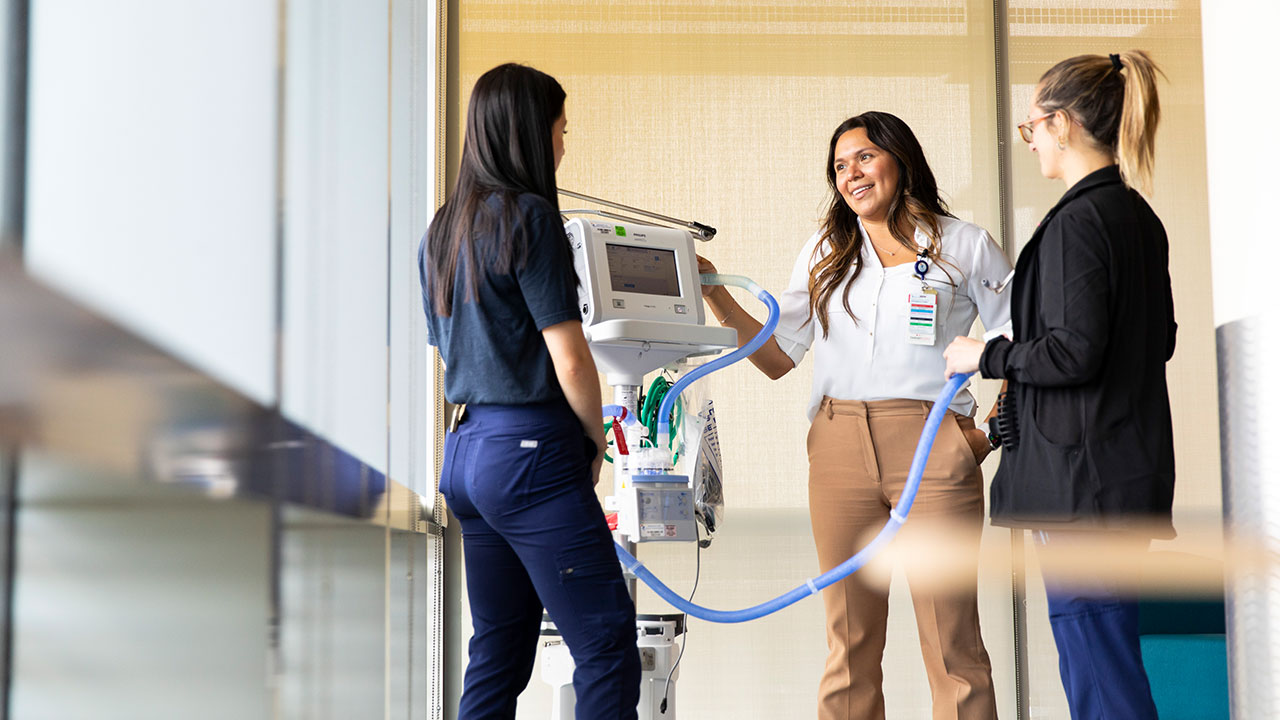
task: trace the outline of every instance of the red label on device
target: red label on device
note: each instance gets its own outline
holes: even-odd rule
[[[621,426],[623,421],[616,416],[613,420],[612,429],[615,436],[615,445],[619,455],[628,455],[629,451],[625,439],[623,430]]]

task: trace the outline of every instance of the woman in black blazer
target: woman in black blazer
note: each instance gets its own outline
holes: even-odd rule
[[[1009,382],[1005,402],[1012,405],[1001,463],[990,488],[992,524],[1036,529],[1039,540],[1053,547],[1106,539],[1137,544],[1144,549],[1152,537],[1173,537],[1171,510],[1174,482],[1174,457],[1165,365],[1173,353],[1176,332],[1168,267],[1168,241],[1160,220],[1135,188],[1150,186],[1159,110],[1155,82],[1158,69],[1144,51],[1132,51],[1108,56],[1086,55],[1068,59],[1051,68],[1038,83],[1027,121],[1018,127],[1047,178],[1063,180],[1069,190],[1046,216],[1017,260],[1012,288],[1012,337],[998,337],[986,343],[957,337],[947,349],[948,374],[973,371]],[[1049,612],[1072,718],[1156,718],[1156,712],[1138,648],[1137,604],[1120,588],[1100,578],[1074,587],[1046,578]]]

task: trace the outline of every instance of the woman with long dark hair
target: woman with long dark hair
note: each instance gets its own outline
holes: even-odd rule
[[[941,339],[968,332],[978,315],[989,328],[1008,322],[1008,300],[984,287],[983,280],[1002,281],[1010,271],[1009,261],[984,229],[953,217],[942,200],[918,139],[901,119],[887,113],[867,112],[842,122],[830,139],[826,170],[831,199],[822,227],[803,245],[781,303],[781,317],[774,337],[749,359],[772,380],[787,374],[812,349],[815,372],[808,409],[809,507],[820,567],[825,572],[850,557],[887,521],[902,492],[916,444],[932,404],[944,385]],[[940,590],[919,567],[907,569],[936,718],[992,719],[997,715],[990,666],[979,629],[975,570],[967,571],[958,586]],[[829,653],[819,692],[820,720],[867,720],[884,718],[881,663],[886,637],[889,591],[857,573],[824,591]],[[983,481],[979,465],[991,448],[985,432],[974,426],[975,399],[964,389],[956,398],[936,440],[904,534],[945,529],[948,542],[976,559],[983,523]],[[707,287],[703,291],[715,316],[745,342],[762,328],[722,287]],[[716,272],[711,263],[700,259],[702,272]]]
[[[957,337],[947,349],[947,373],[980,371],[984,377],[1005,378],[1016,417],[1016,437],[1009,437],[990,490],[992,524],[1033,529],[1051,558],[1055,548],[1103,544],[1144,551],[1153,537],[1172,537],[1174,457],[1165,364],[1173,354],[1176,330],[1168,265],[1168,240],[1162,224],[1137,189],[1150,186],[1159,109],[1156,80],[1159,70],[1143,50],[1106,55],[1082,55],[1060,62],[1045,73],[1036,87],[1027,121],[1018,127],[1047,178],[1062,180],[1068,190],[1044,218],[1018,258],[1012,290],[1012,337],[996,337],[985,344]],[[1059,582],[1045,563],[1048,608],[1072,718],[1156,718],[1156,710],[1140,655],[1137,603],[1116,580],[1100,578],[1082,585]]]
[[[446,439],[440,491],[462,528],[468,594],[474,627],[458,718],[515,718],[516,698],[530,680],[544,607],[554,621],[575,659],[576,717],[582,720],[634,720],[639,696],[639,660],[635,637],[635,610],[621,574],[603,512],[594,493],[604,445],[599,377],[581,327],[572,257],[559,212],[555,173],[564,152],[565,93],[555,78],[523,65],[505,64],[483,74],[472,91],[457,185],[436,215],[420,248],[419,265],[430,342],[438,347],[445,364],[445,397],[460,408]]]

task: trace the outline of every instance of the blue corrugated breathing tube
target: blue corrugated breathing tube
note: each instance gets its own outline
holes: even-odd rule
[[[843,563],[779,596],[749,608],[729,611],[711,609],[689,602],[669,588],[621,545],[615,543],[617,555],[623,566],[673,607],[693,617],[712,622],[735,623],[753,620],[776,612],[843,579],[861,568],[887,544],[906,521],[915,497],[938,430],[954,397],[972,374],[957,374],[949,379],[934,403],[918,442],[905,486],[898,502],[890,511],[890,518],[872,541]],[[732,285],[748,289],[769,307],[769,317],[761,331],[748,343],[732,353],[708,363],[688,373],[669,390],[659,411],[659,438],[667,437],[671,406],[684,388],[697,379],[747,357],[767,342],[777,325],[779,311],[776,299],[744,276],[702,275],[703,284]]]

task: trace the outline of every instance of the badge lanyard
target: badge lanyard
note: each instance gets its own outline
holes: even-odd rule
[[[935,345],[937,329],[938,292],[927,285],[925,279],[930,267],[926,250],[922,249],[918,252],[913,274],[921,281],[921,290],[909,293],[908,302],[907,343],[912,344],[930,346]]]

